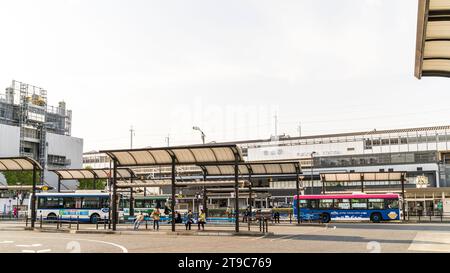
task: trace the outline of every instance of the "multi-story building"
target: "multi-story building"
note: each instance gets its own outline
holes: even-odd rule
[[[28,156],[38,161],[46,170],[42,173],[41,182],[53,186],[57,186],[57,179],[56,175],[47,171],[48,169],[67,168],[82,168],[83,139],[71,136],[71,129],[72,111],[67,109],[65,102],[60,102],[58,107],[48,105],[47,100],[47,91],[39,87],[17,81],[13,81],[11,86],[6,89],[5,94],[0,94],[0,157],[17,156]],[[65,183],[65,187],[73,190],[76,186],[75,181]]]

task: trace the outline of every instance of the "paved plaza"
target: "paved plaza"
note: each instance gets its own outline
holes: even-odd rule
[[[362,223],[338,223],[325,226],[297,226],[289,225],[271,226],[269,231],[274,235],[240,236],[230,236],[233,228],[223,226],[211,227],[204,233],[194,234],[204,236],[168,235],[169,227],[164,225],[160,231],[146,230],[134,231],[124,226],[119,227],[120,234],[73,234],[66,232],[49,232],[27,231],[23,230],[23,223],[4,222],[0,224],[0,253],[63,253],[70,252],[93,253],[164,253],[168,252],[185,253],[316,253],[387,253],[428,252],[441,253],[450,252],[450,224],[425,223],[417,224],[402,224],[386,223],[382,224]],[[95,226],[84,226],[82,230],[95,232]],[[210,235],[215,232],[221,232],[222,236]],[[185,230],[179,226],[180,231]]]

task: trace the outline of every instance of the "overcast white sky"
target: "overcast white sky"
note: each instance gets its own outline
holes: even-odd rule
[[[417,7],[417,0],[295,0],[291,1],[237,0],[178,0],[153,1],[143,0],[70,0],[39,1],[9,0],[0,2],[0,88],[5,88],[14,79],[43,87],[48,90],[50,103],[56,105],[59,100],[65,100],[73,113],[73,135],[85,139],[84,151],[114,148],[127,148],[129,144],[129,131],[131,124],[136,128],[135,147],[165,145],[165,137],[170,134],[171,144],[200,143],[200,134],[191,129],[194,124],[205,130],[207,141],[227,141],[268,137],[275,133],[274,114],[278,115],[278,132],[298,136],[298,122],[302,123],[302,135],[352,131],[450,124],[450,83],[448,79],[426,78],[420,81],[413,77]]]

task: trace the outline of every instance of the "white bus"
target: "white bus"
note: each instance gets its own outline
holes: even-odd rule
[[[36,194],[36,200],[37,220],[41,217],[45,220],[53,220],[60,219],[66,221],[78,221],[88,223],[96,223],[105,219],[109,220],[109,212],[110,194],[97,191],[86,192],[67,193],[40,193]],[[119,212],[119,219],[123,219],[123,212]],[[29,209],[29,215],[31,215],[31,203]]]

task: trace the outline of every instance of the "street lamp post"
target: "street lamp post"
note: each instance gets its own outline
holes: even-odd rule
[[[314,151],[314,152],[311,153],[312,164],[311,165],[311,194],[314,194],[314,155],[318,153]]]
[[[193,130],[199,131],[201,134],[203,144],[205,144],[205,139],[206,135],[205,134],[200,128],[201,127],[195,126],[194,125]]]

